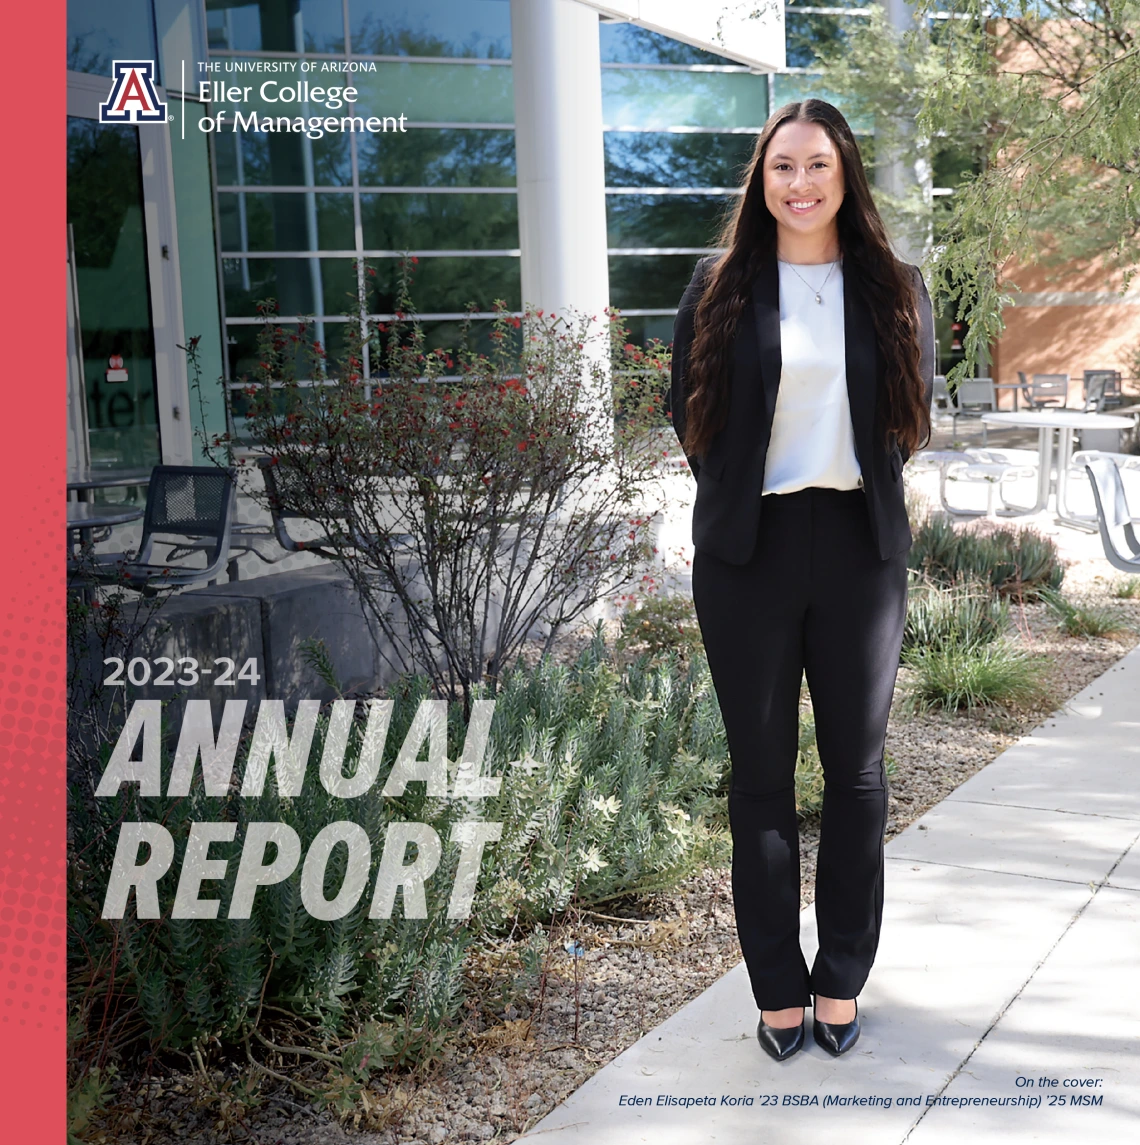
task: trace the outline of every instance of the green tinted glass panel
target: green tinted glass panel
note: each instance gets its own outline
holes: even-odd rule
[[[604,122],[611,126],[628,126],[659,129],[675,126],[698,126],[715,128],[762,127],[767,118],[767,77],[743,73],[693,72],[666,70],[603,69],[602,76]]]
[[[149,0],[71,0],[67,5],[67,70],[111,76],[113,60],[154,60],[156,56],[153,15]],[[156,75],[155,80],[162,83],[161,77]]]
[[[421,322],[425,340],[425,348],[429,350],[443,349],[454,354],[462,344],[462,328],[460,320],[436,320],[428,319]],[[466,345],[478,353],[490,355],[496,347],[496,342],[491,336],[495,324],[489,319],[477,319],[471,321]],[[373,378],[381,379],[387,374],[378,364],[372,371]],[[518,336],[513,330],[509,332],[510,341],[517,348]],[[447,371],[459,373],[454,366]],[[387,339],[388,333],[381,334],[382,339]]]
[[[274,251],[355,250],[352,195],[344,193],[238,193],[220,192],[219,197],[219,224],[222,249],[226,251]]]
[[[276,51],[343,52],[345,47],[342,3],[337,0],[222,0],[205,0],[209,48],[243,51]]]
[[[485,65],[379,62],[375,73],[363,73],[353,77],[353,84],[360,93],[355,112],[367,116],[398,116],[403,113],[414,122],[478,122],[512,124],[514,119],[513,91],[511,67],[502,65]]]
[[[345,75],[316,72],[304,77],[293,71],[220,78],[243,88],[240,100],[227,106],[228,131],[233,128],[235,112],[241,112],[243,125],[249,123],[249,115],[277,117],[358,117],[397,120],[401,114],[417,122],[483,122],[512,124],[514,115],[511,67],[507,65],[380,61],[367,64],[376,70]],[[305,104],[297,99],[306,92],[301,83],[307,82],[310,96],[316,87],[325,93]],[[352,103],[331,93],[335,89],[350,88],[358,92]],[[403,135],[395,122],[390,122],[388,136]],[[285,137],[300,140],[300,132]],[[328,106],[339,99],[341,107]],[[357,128],[358,138],[366,133]],[[305,182],[301,177],[291,182]]]
[[[227,349],[231,380],[252,379],[256,377],[259,362],[258,337],[262,327],[257,325],[227,325]],[[347,323],[326,321],[315,327],[312,336],[322,344],[330,372],[344,357]],[[293,370],[296,378],[308,378],[312,372],[309,360],[303,352],[299,341],[297,352],[293,359]],[[240,391],[230,390],[235,418],[242,419],[248,403]],[[279,325],[287,336],[299,335],[298,324],[284,323]]]
[[[740,185],[744,168],[753,152],[756,136],[747,134],[640,132],[610,132],[604,134],[607,187],[734,187]]]
[[[729,65],[739,66],[737,62],[630,23],[603,24],[599,28],[602,63],[698,64]]]
[[[607,196],[608,246],[615,247],[704,247],[713,245],[730,198],[726,196],[696,195],[668,195],[646,196],[622,194]]]
[[[513,130],[466,128],[417,128],[405,135],[366,134],[358,137],[358,159],[361,186],[514,186],[516,181],[515,142]]]
[[[138,132],[133,126],[105,125],[82,118],[68,118],[67,218],[73,234],[91,463],[126,467],[152,465],[160,459],[155,381],[155,355],[148,270]]]
[[[247,130],[234,131],[227,128],[213,135],[218,184],[222,186],[347,186],[351,184],[350,140],[347,134],[329,133],[318,139],[310,139],[299,134],[269,133]],[[233,108],[226,113],[232,128]]]
[[[520,261],[514,257],[421,257],[412,269],[411,301],[417,313],[463,313],[470,302],[480,311],[491,311],[496,300],[501,299],[510,310],[521,310]],[[369,278],[370,294],[368,304],[370,313],[393,313],[396,307],[399,259],[373,258],[367,264],[377,272]]]
[[[865,17],[836,16],[821,14],[796,14],[790,7],[785,16],[786,67],[812,67],[817,65],[817,52],[834,51],[843,46],[850,32],[858,25],[867,23]]]
[[[493,58],[509,58],[511,51],[509,0],[350,0],[349,13],[353,52],[357,54]]]
[[[654,337],[667,345],[673,342],[674,316],[635,316],[623,319],[628,329],[629,342],[645,347]]]
[[[365,248],[386,250],[437,249],[486,249],[513,250],[519,247],[517,196],[513,193],[475,194],[365,194],[361,195],[361,210]]]
[[[843,98],[826,89],[822,76],[798,74],[793,75],[775,74],[774,79],[775,103],[773,112],[786,103],[811,98],[818,98],[831,103],[842,111],[844,107]],[[874,127],[869,117],[855,117],[849,118],[849,124],[854,132],[870,132]]]
[[[700,256],[686,255],[657,255],[652,256],[611,256],[609,260],[610,294],[612,305],[620,309],[676,309]]]
[[[229,357],[231,376],[234,380],[254,379],[258,367],[257,343],[259,326],[230,326]],[[463,342],[461,322],[457,320],[429,320],[421,322],[426,349],[433,350],[438,348],[455,352]],[[344,355],[346,324],[326,323],[324,327],[326,359],[333,377]],[[477,352],[490,355],[496,344],[491,336],[494,326],[492,321],[477,319],[470,322],[466,344]],[[239,390],[231,390],[230,395],[236,428],[240,437],[247,440],[245,421],[249,403],[248,398]],[[295,360],[298,378],[307,376],[303,355],[298,354]],[[387,372],[375,365],[371,375],[380,385]],[[298,333],[298,327],[293,324],[282,324],[287,337]],[[390,331],[384,330],[380,336],[385,345]]]
[[[339,315],[351,307],[354,295],[355,276],[351,259],[265,259],[223,258],[223,269],[226,312],[228,317],[252,317],[257,315],[256,301],[269,298],[277,300],[281,315]]]

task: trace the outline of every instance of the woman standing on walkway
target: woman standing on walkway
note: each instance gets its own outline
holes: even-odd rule
[[[675,325],[670,407],[673,424],[695,477],[693,595],[733,765],[729,805],[733,849],[732,879],[738,932],[760,1018],[757,1036],[765,1051],[782,1061],[804,1044],[804,1007],[812,1004],[814,1039],[833,1055],[847,1051],[860,1035],[856,1003],[877,951],[882,916],[887,795],[883,751],[906,611],[908,528],[901,471],[912,450],[928,441],[935,355],[930,299],[918,269],[895,258],[869,189],[855,138],[838,109],[811,98],[778,109],[760,133],[737,206],[720,239],[726,253],[701,260],[681,301]],[[815,899],[819,949],[810,973],[799,944],[800,872],[794,785],[801,680],[805,671],[815,714],[817,743],[825,780]]]

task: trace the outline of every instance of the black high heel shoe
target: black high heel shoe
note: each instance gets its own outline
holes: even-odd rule
[[[849,1050],[857,1041],[860,1035],[860,1025],[858,1017],[858,1004],[855,998],[856,1017],[848,1023],[826,1023],[819,1020],[813,1015],[813,1036],[816,1043],[833,1056],[839,1056]]]
[[[773,1058],[778,1061],[784,1060],[802,1049],[805,1041],[805,1022],[803,1018],[798,1026],[786,1028],[771,1027],[764,1021],[762,1011],[756,1035],[761,1047]]]

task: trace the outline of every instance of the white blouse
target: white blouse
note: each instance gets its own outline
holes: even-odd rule
[[[779,268],[780,326],[782,369],[766,458],[763,494],[789,493],[811,486],[850,490],[864,484],[856,454],[846,380],[842,264],[790,265],[780,261]],[[815,302],[817,290],[822,302]]]

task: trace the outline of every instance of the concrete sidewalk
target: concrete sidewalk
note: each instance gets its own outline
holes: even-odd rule
[[[834,1060],[813,1044],[809,1026],[807,1048],[782,1064],[768,1058],[754,1040],[758,1016],[743,963],[613,1061],[521,1138],[549,1145],[589,1142],[593,1145],[842,1142],[846,1145],[937,1145],[1006,1140],[1127,1145],[1140,1141],[1140,658],[1138,647],[1030,734],[1015,744],[888,844],[884,924],[878,957],[860,1001],[862,1038],[849,1054]],[[810,965],[816,945],[813,909],[802,912],[802,944]]]

